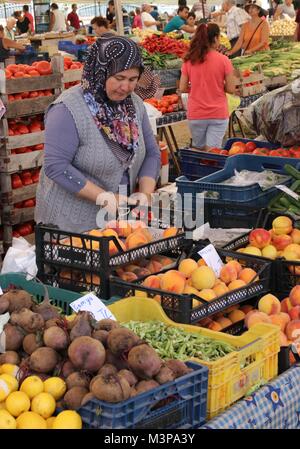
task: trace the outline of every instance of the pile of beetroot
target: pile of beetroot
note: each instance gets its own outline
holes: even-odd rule
[[[6,352],[0,356],[0,363],[13,363],[20,367],[20,383],[27,377],[34,374],[40,376],[43,380],[52,376],[61,376],[67,384],[67,390],[61,402],[56,405],[70,409],[76,409],[93,398],[113,403],[123,401],[187,374],[192,370],[179,360],[161,360],[155,350],[131,331],[121,326],[118,322],[108,319],[96,321],[89,312],[81,312],[72,320],[68,320],[60,314],[59,309],[52,305],[47,298],[40,305],[34,301],[30,294],[23,290],[10,290],[0,297],[0,314],[10,312],[10,320],[4,327],[6,342]]]

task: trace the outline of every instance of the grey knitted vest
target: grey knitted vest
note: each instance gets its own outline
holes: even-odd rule
[[[98,186],[109,192],[117,192],[124,170],[121,163],[114,155],[96,125],[82,94],[82,90],[78,85],[61,94],[51,105],[63,103],[71,113],[78,132],[80,143],[73,161],[73,165],[84,174],[86,178]],[[79,198],[74,194],[67,191],[46,176],[42,167],[36,197],[35,222],[57,225],[60,229],[72,232],[82,232],[96,228],[96,215],[100,207],[89,201]],[[131,94],[137,113],[139,132],[139,147],[129,167],[130,192],[134,191],[138,174],[145,157],[145,146],[142,129],[143,116],[145,109],[142,100],[135,94]]]

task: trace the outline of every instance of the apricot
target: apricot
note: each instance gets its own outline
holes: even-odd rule
[[[92,274],[86,273],[85,276],[86,283],[96,285],[100,285],[100,277],[98,275],[94,274]]]
[[[235,310],[238,310],[240,306],[238,305],[240,304],[234,304],[228,307],[228,308],[224,310],[224,313],[229,314],[231,312]]]
[[[292,306],[300,305],[300,285],[296,285],[291,291],[289,295],[290,302]]]
[[[221,325],[217,322],[216,321],[212,321],[207,327],[208,329],[219,332],[219,331],[223,330],[222,329]]]
[[[158,262],[164,267],[165,267],[172,264],[174,261],[170,258],[166,256],[165,256],[156,255],[151,258],[151,262],[153,260]]]
[[[261,256],[262,254],[259,248],[252,246],[247,246],[245,249],[244,247],[243,254],[245,254],[257,256]]]
[[[121,246],[121,250],[118,247],[113,241],[109,241],[109,253],[111,256],[116,254],[120,252],[120,251],[126,251],[127,248],[126,247],[124,243],[118,237],[117,240],[120,246]]]
[[[102,237],[103,235],[102,231],[99,229],[95,229],[90,231],[89,230],[88,235],[89,235],[97,237]]]
[[[228,286],[228,287],[230,291],[241,288],[245,286],[246,286],[246,282],[240,279],[238,279],[236,280],[231,282]]]
[[[288,312],[288,314],[291,320],[293,320],[300,319],[300,305],[296,305],[298,306],[293,306]]]
[[[179,294],[182,294],[185,287],[185,277],[183,274],[176,270],[170,270],[163,274],[162,275],[160,281],[160,285],[161,289],[167,291]]]
[[[240,310],[244,312],[245,314],[245,315],[249,313],[249,312],[253,310],[253,306],[248,304],[244,304],[246,305],[242,305],[240,308]]]
[[[292,237],[286,234],[281,234],[279,235],[275,235],[272,239],[272,243],[275,247],[277,251],[283,251],[288,245],[292,244]]]
[[[214,271],[209,267],[205,266],[201,266],[194,270],[191,276],[192,282],[192,286],[197,289],[199,290],[206,289],[210,289],[214,286],[216,278]]]
[[[161,263],[157,261],[153,260],[151,260],[146,266],[147,269],[153,274],[153,273],[157,273],[161,271],[163,267]]]
[[[200,258],[197,263],[199,267],[200,266],[207,266],[207,265],[204,259],[202,258]]]
[[[275,218],[272,223],[272,227],[274,234],[278,235],[289,234],[291,233],[293,229],[293,225],[292,220],[288,217],[284,216],[280,216],[276,218]]]
[[[128,282],[132,282],[138,279],[137,275],[131,272],[125,272],[121,274],[120,273],[120,278],[125,281]]]
[[[249,241],[250,245],[257,248],[262,249],[270,244],[271,240],[271,237],[270,232],[262,228],[258,228],[253,230],[252,230],[249,235]]]
[[[213,287],[213,291],[214,291],[217,297],[221,296],[225,294],[229,291],[229,289],[224,282],[220,282]]]
[[[228,284],[233,281],[237,280],[238,274],[236,269],[235,266],[227,264],[226,264],[221,269],[219,278],[226,284]]]
[[[135,231],[129,235],[126,239],[125,244],[127,249],[129,250],[145,244],[149,243],[149,240],[144,233],[143,233],[139,230],[137,231]]]
[[[258,305],[258,310],[267,314],[267,315],[271,315],[279,313],[281,310],[281,306],[280,302],[277,297],[271,294],[266,294],[259,300]]]
[[[179,271],[183,274],[184,274],[186,278],[189,278],[193,272],[194,271],[198,268],[198,265],[196,261],[190,258],[188,258],[183,260],[182,260],[179,265],[178,270]]]
[[[216,298],[217,297],[215,291],[211,289],[202,289],[198,294],[199,297],[207,301],[210,301]]]
[[[288,313],[292,308],[293,307],[290,301],[289,297],[285,298],[281,301],[281,312]]]
[[[290,318],[288,314],[281,312],[277,314],[270,315],[271,324],[273,324],[279,326],[282,332],[284,332],[287,325],[290,320]]]
[[[244,320],[245,316],[246,316],[244,312],[241,310],[234,310],[228,315],[229,321],[230,319],[232,323],[240,322],[238,321]]]
[[[285,334],[283,334],[285,333],[281,331],[280,334],[280,347],[285,347],[289,345],[288,339],[287,338]]]
[[[223,316],[223,317],[218,318],[216,321],[221,326],[222,330],[232,325],[232,324],[231,320]]]
[[[178,229],[175,227],[171,227],[171,228],[164,230],[163,234],[163,238],[167,238],[176,236],[178,232]]]
[[[240,272],[241,272],[243,268],[240,263],[236,260],[232,260],[227,263],[227,266],[232,266],[236,269],[238,276]]]
[[[246,284],[248,284],[252,282],[256,281],[260,278],[257,275],[256,271],[251,268],[244,268],[240,273],[238,278],[239,280],[243,280]]]
[[[294,228],[291,234],[290,234],[292,238],[294,244],[300,244],[300,230],[295,228],[295,230]]]
[[[274,245],[267,245],[267,246],[263,248],[261,252],[262,252],[262,256],[273,260],[276,259],[277,255],[277,250]]]
[[[246,315],[245,320],[245,324],[248,329],[249,329],[255,325],[255,324],[262,323],[270,323],[270,319],[268,315],[263,312],[257,311],[251,311]]]
[[[161,284],[159,276],[151,275],[145,279],[142,284],[144,286],[150,288],[156,289],[160,289]]]
[[[300,321],[298,318],[297,320],[293,320],[291,321],[287,324],[285,332],[288,340],[294,341],[298,339],[300,336]]]

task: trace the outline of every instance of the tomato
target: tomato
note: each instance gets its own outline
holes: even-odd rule
[[[19,175],[17,174],[13,174],[11,178],[12,188],[13,189],[21,188],[23,186],[22,181]]]
[[[245,144],[246,150],[245,148],[245,153],[249,153],[253,152],[256,148],[256,144],[253,142],[248,142]]]
[[[12,73],[13,75],[17,70],[18,72],[19,68],[17,64],[10,64],[8,65],[7,65],[6,69]]]
[[[18,226],[17,231],[22,236],[26,236],[30,234],[31,232],[31,228],[29,224],[23,224]]]
[[[171,105],[170,105],[167,110],[168,113],[170,113],[174,112],[174,107]]]
[[[38,150],[43,150],[44,148],[44,144],[40,143],[42,144],[35,145],[33,148],[33,150],[37,151]]]
[[[23,208],[23,201],[22,201],[18,203],[15,203],[14,206],[16,208]]]
[[[264,156],[269,155],[269,153],[267,149],[261,148],[257,148],[251,153],[254,155],[259,155]]]
[[[19,124],[18,126],[17,124],[17,131],[18,129],[19,133],[24,134],[28,134],[29,132],[29,130],[27,126],[23,124]]]
[[[36,76],[40,76],[40,74],[37,70],[33,69],[32,69],[28,71],[28,75],[30,75],[32,77]]]
[[[160,109],[163,115],[164,114],[167,112],[167,108],[165,107],[161,107]]]
[[[14,100],[22,100],[22,95],[20,94],[15,94],[14,96]]]
[[[8,97],[8,102],[14,101],[15,99],[14,95],[13,94],[9,94]]]
[[[41,129],[41,125],[37,123],[32,123],[29,125],[29,129],[31,133],[38,132],[39,132],[43,129]]]
[[[281,157],[280,151],[276,150],[272,150],[269,152],[269,156],[276,157]]]
[[[216,147],[213,147],[209,149],[208,152],[211,153],[216,154],[220,154],[221,149]]]
[[[234,142],[231,148],[235,147],[239,147],[241,151],[242,150],[244,153],[246,149],[246,144],[244,142],[238,141],[236,142]]]
[[[21,71],[18,71],[14,73],[14,77],[17,78],[23,78],[25,74],[25,73]]]
[[[220,152],[221,156],[222,155],[228,156],[228,151],[224,149],[223,148]]]
[[[288,149],[284,149],[280,151],[280,152],[283,158],[284,157],[291,157],[290,151]]]
[[[30,93],[25,91],[26,92],[23,92],[21,93],[22,99],[25,99],[29,97]]]
[[[36,70],[40,73],[39,74],[44,76],[46,75],[50,75],[52,73],[52,69],[51,64],[47,61],[39,61],[35,66]]]
[[[19,232],[15,231],[13,231],[12,234],[13,237],[18,238],[21,236]]]
[[[5,69],[5,73],[6,79],[10,79],[12,76],[13,75],[11,71],[7,69]]]
[[[27,152],[27,147],[20,147],[22,148],[18,148],[14,151],[16,151],[16,154],[22,154]]]
[[[24,201],[23,203],[23,207],[25,208],[30,207],[34,207],[35,205],[35,199],[33,198],[34,199],[29,199]]]

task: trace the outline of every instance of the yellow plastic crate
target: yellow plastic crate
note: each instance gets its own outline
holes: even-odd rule
[[[174,327],[179,327],[188,332],[198,333],[204,336],[224,341],[236,347],[235,351],[213,362],[208,362],[195,358],[189,359],[209,367],[208,388],[207,419],[213,418],[245,395],[250,388],[259,382],[272,380],[278,374],[278,353],[280,349],[279,339],[280,331],[279,327],[268,324],[258,324],[240,336],[234,336],[224,333],[217,332],[195,326],[176,323],[170,320],[156,301],[151,299],[131,297],[116,302],[108,307],[119,322],[157,320]],[[247,366],[242,368],[246,361]]]

